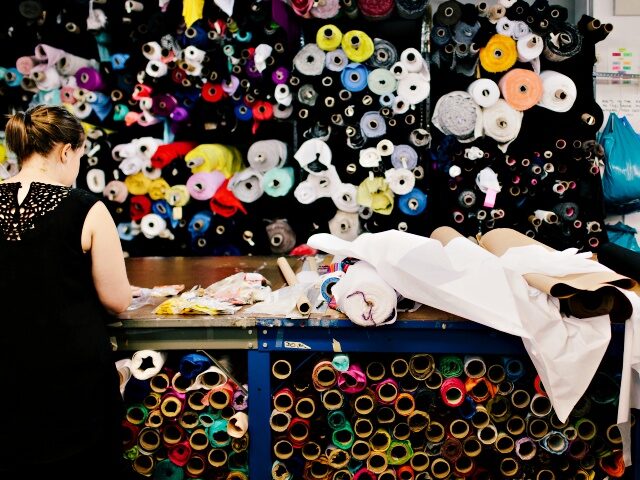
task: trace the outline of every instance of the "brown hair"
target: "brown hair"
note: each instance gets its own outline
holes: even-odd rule
[[[79,120],[63,106],[37,105],[23,112],[19,112],[11,116],[5,128],[5,138],[7,148],[15,153],[20,163],[36,152],[47,157],[57,144],[70,144],[74,150],[79,148],[84,143],[85,135],[83,128]]]

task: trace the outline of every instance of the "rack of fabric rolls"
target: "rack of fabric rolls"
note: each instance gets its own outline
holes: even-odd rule
[[[431,154],[438,180],[433,182],[434,193],[445,208],[432,212],[440,218],[436,223],[449,225],[472,236],[499,226],[509,226],[558,248],[596,249],[605,239],[602,228],[604,218],[600,174],[603,151],[594,139],[603,121],[603,112],[594,99],[592,76],[596,43],[604,39],[613,27],[583,14],[576,24],[572,22],[565,7],[538,0],[530,4],[523,1],[502,0],[493,5],[481,1],[471,4],[448,1],[441,3],[433,13],[431,36],[432,96],[433,109]]]

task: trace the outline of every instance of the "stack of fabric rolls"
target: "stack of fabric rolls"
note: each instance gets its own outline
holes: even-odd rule
[[[425,353],[408,355],[388,354],[373,361],[364,354],[339,354],[324,358],[322,354],[278,358],[272,364],[272,410],[270,418],[273,458],[272,479],[280,480],[296,478],[382,480],[402,479],[495,478],[532,478],[539,479],[621,477],[624,473],[620,447],[620,433],[615,425],[617,383],[606,368],[598,373],[589,389],[564,422],[558,418],[532,365],[522,358],[467,355],[434,355]]]
[[[481,1],[468,5],[452,0],[441,3],[434,12],[431,34],[432,88],[432,162],[439,178],[432,193],[446,207],[433,212],[438,218],[435,223],[453,226],[466,235],[475,235],[499,226],[511,227],[557,248],[596,249],[604,239],[602,197],[599,173],[603,150],[595,141],[595,135],[602,123],[603,113],[594,98],[592,76],[596,43],[607,36],[612,27],[584,14],[576,24],[571,23],[566,8],[541,0],[532,2],[501,0],[493,5]]]
[[[248,397],[246,385],[239,385],[229,377],[228,367],[219,362],[213,362],[209,356],[194,352],[179,355],[153,350],[135,351],[131,358],[123,358],[116,363],[120,375],[121,389],[126,405],[126,417],[122,422],[124,456],[131,462],[132,469],[140,475],[157,479],[194,478],[208,478],[212,475],[231,480],[246,480],[248,476]]]

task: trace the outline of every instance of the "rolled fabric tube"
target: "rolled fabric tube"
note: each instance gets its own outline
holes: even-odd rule
[[[348,420],[342,427],[333,431],[332,436],[332,441],[335,446],[342,450],[349,450],[352,446],[355,441],[355,435],[353,430]]]
[[[296,417],[291,420],[288,429],[288,437],[292,444],[293,448],[301,448],[302,446],[307,440],[310,434],[310,423],[308,419],[304,419]]]
[[[183,394],[183,395],[187,392],[187,388],[193,384],[194,380],[193,378],[187,378],[179,371],[175,372],[171,380],[171,384],[173,391],[179,394]]]
[[[341,71],[341,82],[345,89],[350,92],[359,92],[367,88],[368,83],[368,71],[364,65],[357,63],[348,63]]]
[[[480,136],[482,127],[483,113],[479,106],[473,99],[469,93],[462,91],[454,91],[446,94],[439,98],[435,105],[432,120],[433,125],[446,135],[455,135],[460,142],[468,142]]]
[[[349,59],[347,57],[345,52],[340,48],[326,54],[325,63],[325,68],[330,71],[335,72],[342,72],[346,67],[349,63]]]
[[[299,417],[304,419],[311,418],[315,412],[316,406],[315,399],[311,397],[307,396],[308,397],[301,397],[297,399],[294,408],[296,413]]]
[[[318,47],[318,45],[314,43],[308,43],[298,51],[293,60],[294,67],[302,74],[308,76],[317,76],[321,74],[324,68],[326,53]]]
[[[505,457],[500,462],[500,472],[505,476],[510,478],[515,476],[518,472],[520,468],[518,463],[515,458],[509,457]]]
[[[104,81],[100,72],[94,68],[90,67],[82,67],[77,70],[75,74],[76,80],[78,87],[88,89],[86,90],[95,91],[102,90],[106,86]]]
[[[575,84],[571,78],[558,72],[550,70],[546,70],[540,73],[540,78],[542,82],[543,93],[538,105],[542,107],[558,113],[566,112],[571,109],[577,97],[577,89]]]
[[[386,123],[382,115],[375,111],[370,111],[365,113],[364,113],[360,121],[360,128],[363,135],[367,138],[378,138],[386,134]]]
[[[173,392],[168,392],[163,395],[162,400],[160,406],[160,410],[165,418],[170,419],[177,418],[182,412],[184,408],[184,398],[180,395]]]
[[[512,392],[511,397],[511,403],[515,408],[520,409],[528,409],[531,402],[531,398],[528,391],[521,389],[517,389]]]
[[[367,378],[372,381],[375,382],[383,379],[386,373],[386,367],[380,362],[374,361],[367,364],[367,366],[365,370]]]
[[[133,377],[139,380],[147,380],[158,374],[164,365],[167,357],[166,352],[160,352],[152,350],[139,350],[132,355],[131,362],[131,373]],[[142,368],[144,362],[146,368]],[[150,367],[146,366],[150,364]]]
[[[368,73],[367,79],[367,83],[369,90],[377,95],[392,94],[396,90],[397,84],[397,80],[389,70],[382,68],[377,68]],[[344,88],[348,88],[346,84]]]
[[[516,42],[510,37],[499,34],[495,34],[489,40],[486,46],[480,49],[479,56],[480,64],[484,70],[490,73],[496,73],[503,72],[513,67],[518,57]]]
[[[482,451],[482,444],[475,435],[470,435],[465,438],[462,442],[462,451],[464,455],[470,458],[474,458],[478,456]]]
[[[317,363],[314,367],[312,373],[312,379],[314,387],[318,392],[325,391],[335,386],[338,380],[337,374],[331,362],[325,360]]]
[[[262,196],[263,192],[263,175],[259,172],[251,168],[248,168],[236,173],[229,179],[228,187],[237,199],[245,203],[252,203]]]
[[[250,146],[247,155],[247,160],[252,168],[263,173],[275,168],[281,167],[287,159],[287,143],[272,138],[271,140],[263,140],[255,142]]]
[[[233,387],[228,383],[224,383],[226,384],[216,386],[211,389],[209,393],[209,404],[215,409],[221,410],[230,404],[233,397]]]
[[[536,443],[531,438],[527,437],[522,437],[515,441],[515,452],[518,458],[524,461],[532,460],[536,455],[537,447]]]
[[[192,449],[192,450],[199,451],[205,450],[209,445],[209,441],[206,432],[204,428],[197,428],[190,434],[189,439],[189,443]]]
[[[409,393],[401,392],[397,396],[394,402],[394,407],[397,413],[402,416],[409,416],[416,408],[414,396]]]
[[[432,375],[435,370],[435,361],[432,355],[428,354],[415,354],[410,357],[408,364],[409,372],[413,378],[420,381],[425,380]]]
[[[464,367],[463,360],[459,356],[451,355],[445,355],[440,358],[438,366],[438,370],[444,378],[459,377],[464,371]]]
[[[276,458],[282,460],[290,459],[294,452],[294,449],[292,444],[289,440],[285,439],[279,439],[273,446],[273,452]]]
[[[505,421],[509,418],[511,404],[507,397],[502,395],[496,395],[489,400],[486,405],[487,411],[492,420],[496,423],[501,423]]]
[[[530,405],[530,409],[532,414],[537,417],[543,418],[548,416],[551,412],[553,407],[548,397],[536,393],[531,400]]]
[[[338,410],[343,406],[344,402],[344,397],[341,391],[335,388],[330,389],[322,392],[321,396],[321,400],[326,410],[331,411]]]
[[[487,379],[491,382],[496,385],[500,383],[506,379],[506,373],[503,365],[497,364],[493,364],[488,367],[487,372]]]
[[[386,452],[391,444],[391,436],[387,430],[382,428],[378,428],[369,439],[370,450],[376,452]]]
[[[419,189],[414,187],[409,193],[399,196],[398,201],[398,207],[403,214],[414,216],[421,214],[427,208],[427,196]]]
[[[465,382],[465,386],[468,396],[474,401],[479,403],[484,402],[496,394],[496,388],[486,377],[481,377],[479,378],[468,378]]]
[[[487,367],[485,362],[482,357],[468,355],[464,357],[463,364],[463,370],[465,374],[469,378],[475,379],[482,377],[486,374]]]
[[[503,99],[499,99],[493,106],[483,109],[482,122],[485,134],[501,144],[508,144],[516,138],[519,132],[522,123],[523,113],[514,109]]]
[[[560,455],[564,453],[567,449],[569,445],[569,442],[565,436],[560,432],[555,431],[551,431],[544,436],[539,442],[543,449],[552,454],[556,455]]]
[[[271,413],[269,422],[272,430],[276,432],[283,432],[287,430],[291,421],[292,417],[290,413],[281,411],[274,409]]]
[[[449,407],[459,407],[464,401],[465,394],[466,392],[464,384],[460,378],[452,377],[443,381],[440,391],[443,402]]]
[[[137,473],[147,476],[151,475],[155,468],[156,463],[153,455],[144,454],[140,454],[133,460],[132,465],[133,470]]]
[[[56,63],[56,67],[60,73],[65,76],[75,76],[79,69],[85,67],[90,67],[94,63],[92,60],[84,58],[67,53],[65,53]]]
[[[207,435],[210,443],[212,447],[225,447],[230,444],[231,438],[227,432],[227,426],[228,420],[220,418],[214,420],[213,424],[207,427]]]
[[[271,367],[271,371],[273,376],[279,380],[283,380],[288,379],[292,372],[292,366],[290,362],[286,360],[282,359],[277,359],[279,360],[274,361]]]
[[[460,19],[462,15],[462,10],[461,5],[458,1],[448,0],[439,5],[433,17],[434,24],[448,26],[455,25]]]
[[[451,466],[447,460],[441,457],[437,457],[432,460],[430,467],[430,470],[434,478],[439,479],[445,479],[450,475],[451,471]]]
[[[377,404],[377,400],[374,392],[370,390],[366,390],[365,393],[361,394],[354,399],[353,404],[354,411],[360,415],[368,415],[373,411]]]
[[[248,395],[240,389],[234,391],[232,404],[234,409],[237,411],[242,411],[248,409]]]
[[[575,424],[575,428],[577,433],[577,437],[585,441],[591,441],[596,435],[598,429],[594,421],[588,418],[580,418]]]
[[[521,62],[531,62],[538,58],[542,54],[544,47],[544,40],[539,35],[532,33],[528,33],[518,39],[516,47],[518,54],[518,60]]]
[[[262,186],[265,193],[271,197],[278,197],[285,196],[291,189],[294,183],[294,171],[292,167],[282,167],[280,168],[274,168],[264,173],[262,180]]]
[[[545,36],[544,47],[543,53],[546,59],[555,62],[560,62],[572,57],[580,52],[582,47],[583,37],[575,25],[566,22],[561,24],[555,24],[552,32]]]
[[[374,38],[374,50],[373,55],[369,58],[368,63],[374,68],[378,68],[389,69],[398,59],[397,51],[394,45],[388,41],[378,38]]]
[[[337,384],[338,388],[348,394],[353,394],[361,392],[366,388],[367,382],[366,376],[358,364],[351,364],[347,370],[338,372]]]
[[[392,441],[387,451],[387,461],[388,465],[402,465],[408,462],[412,458],[414,454],[412,446],[410,441],[406,440],[392,440]]]
[[[207,457],[208,462],[213,468],[218,468],[222,467],[226,465],[228,461],[228,455],[226,451],[222,448],[213,448],[208,452]]]
[[[365,32],[357,30],[350,30],[343,34],[341,42],[342,49],[345,53],[351,62],[362,63],[369,59],[374,54],[374,45],[373,41]]]
[[[316,34],[316,43],[320,49],[327,51],[331,51],[335,50],[340,47],[342,38],[342,33],[338,27],[331,24],[327,24],[319,28]]]
[[[276,392],[273,396],[273,400],[274,408],[279,411],[284,412],[288,412],[293,408],[295,400],[295,393],[288,388],[284,388]]]
[[[234,438],[240,438],[245,435],[248,429],[248,415],[244,412],[236,412],[228,421],[227,427],[227,431],[228,435]]]
[[[388,286],[370,265],[361,261],[350,267],[344,277],[334,286],[332,290],[339,308],[355,323],[362,326],[377,326],[395,322],[397,315],[397,295],[394,289]]]
[[[492,445],[496,442],[498,434],[496,427],[490,423],[483,427],[478,429],[477,434],[478,439],[482,444],[487,445]]]
[[[544,419],[537,417],[527,417],[527,430],[528,436],[535,440],[539,440],[547,434],[549,430],[549,425]]]
[[[526,110],[538,104],[542,97],[543,91],[543,85],[541,79],[536,73],[529,70],[519,68],[515,68],[503,75],[499,81],[499,85],[502,96],[508,104],[516,110],[521,111]]]
[[[485,78],[481,78],[474,81],[468,86],[467,91],[478,105],[485,108],[494,105],[500,97],[500,89],[496,83],[493,80]]]
[[[398,80],[396,96],[403,99],[410,105],[416,105],[424,101],[428,98],[430,91],[430,82],[420,73],[408,73]]]
[[[212,365],[202,372],[197,375],[195,381],[187,390],[190,391],[200,389],[212,390],[214,388],[222,386],[228,382],[228,375],[222,370],[216,366]]]
[[[508,434],[504,432],[499,432],[495,443],[495,447],[497,451],[501,454],[505,455],[514,451],[515,446],[515,442],[513,438]]]

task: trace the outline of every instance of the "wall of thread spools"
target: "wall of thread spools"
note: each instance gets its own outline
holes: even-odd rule
[[[0,34],[4,47],[0,55],[0,110],[8,113],[36,103],[63,103],[83,119],[90,130],[78,185],[103,197],[116,221],[123,245],[129,255],[225,255],[293,252],[313,233],[328,231],[345,239],[392,228],[427,236],[437,225],[450,225],[469,236],[500,226],[511,226],[554,247],[596,248],[603,238],[599,174],[602,151],[594,139],[603,115],[593,98],[592,70],[595,45],[611,28],[586,15],[574,26],[565,8],[542,0],[463,3],[459,2],[326,0],[322,5],[309,1],[204,2],[106,1],[68,0],[56,2],[10,1]],[[15,160],[0,152],[3,179],[17,171]]]
[[[126,415],[122,420],[123,454],[140,478],[151,477],[155,479],[204,478],[247,479],[249,475],[248,396],[246,381],[246,356],[231,354],[214,361],[208,354],[197,352],[138,350],[132,356],[120,359],[116,364],[120,374],[121,390],[125,401]]]
[[[605,366],[597,373],[587,391],[564,422],[558,418],[533,367],[525,357],[513,356],[508,357],[441,354],[383,355],[318,353],[272,357],[272,411],[270,419],[272,442],[272,479],[374,479],[391,480],[468,478],[477,480],[494,478],[567,479],[619,478],[624,475],[620,446],[621,440],[616,421],[618,381],[614,374],[616,366]]]

